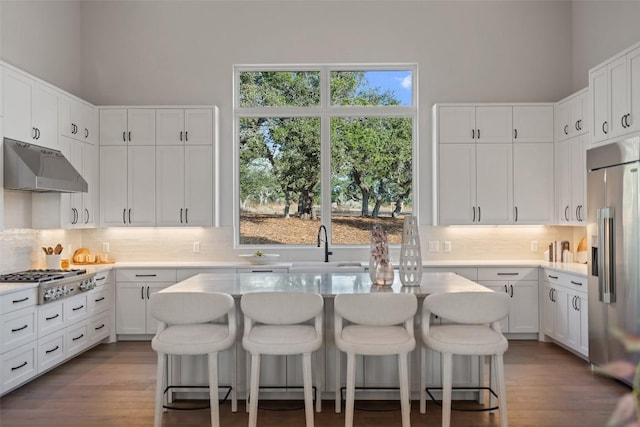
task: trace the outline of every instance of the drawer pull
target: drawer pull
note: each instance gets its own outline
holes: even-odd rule
[[[84,337],[84,334],[82,334],[79,336],[71,339],[74,341],[76,341]]]
[[[11,368],[11,371],[14,371],[19,369],[27,365],[29,363],[26,361],[24,362],[22,362],[24,363],[18,366],[14,367]]]
[[[78,307],[72,309],[72,311],[76,311],[81,309],[84,308],[84,305],[82,305]]]
[[[105,325],[103,324],[101,325],[100,326],[95,328],[96,331],[101,329],[105,327]]]
[[[497,275],[500,276],[516,276],[520,274],[517,272],[507,272],[509,273],[498,272]]]
[[[26,324],[23,326],[15,329],[11,329],[11,331],[12,333],[20,331],[25,329],[29,326]]]
[[[46,317],[45,320],[47,320],[47,321],[55,319],[59,317],[59,314],[55,314],[55,315],[50,317]]]
[[[98,277],[97,276],[96,281],[99,281],[106,280],[106,276],[102,276],[104,277]]]
[[[24,302],[30,299],[28,298],[30,297],[25,297],[25,298],[18,300],[12,300],[13,305],[14,304]]]
[[[251,273],[272,273],[275,271],[271,270],[250,270]]]
[[[558,279],[558,276],[556,276],[548,275],[549,278],[554,279]]]
[[[99,302],[105,300],[105,297],[100,297],[102,298],[95,299],[95,302]]]
[[[50,353],[54,352],[59,349],[59,346],[58,346],[54,347],[54,348],[50,350],[46,350],[45,352],[46,354],[50,354]]]
[[[582,286],[582,283],[581,282],[571,281],[571,283],[578,286]]]
[[[158,275],[156,274],[137,274],[134,276],[139,277],[155,277]]]

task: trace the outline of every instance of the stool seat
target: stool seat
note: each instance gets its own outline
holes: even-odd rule
[[[460,355],[490,355],[500,353],[504,353],[508,348],[508,341],[503,335],[488,327],[479,325],[443,325],[441,326],[431,326],[428,335],[423,335],[423,342],[430,348],[439,352],[449,352]]]
[[[387,355],[407,352],[415,349],[415,338],[409,334],[405,327],[397,326],[377,326],[349,325],[343,328],[341,336],[341,346],[342,351],[370,355]]]
[[[152,347],[154,351],[168,354],[195,355],[206,354],[220,351],[229,348],[233,343],[235,337],[229,334],[229,329],[227,325],[209,324],[199,324],[195,325],[177,325],[169,326],[157,334],[152,340]]]
[[[248,335],[243,338],[243,345],[246,350],[250,352],[255,352],[270,355],[281,355],[298,354],[315,351],[322,345],[322,337],[318,335],[314,326],[310,325],[258,325],[253,327]]]

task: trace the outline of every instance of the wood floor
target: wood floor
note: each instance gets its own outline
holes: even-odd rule
[[[64,427],[153,426],[153,407],[155,380],[155,355],[148,342],[121,342],[96,347],[0,399],[0,426]],[[592,374],[587,363],[552,344],[529,341],[512,341],[505,357],[508,401],[509,425],[539,427],[591,426],[598,427],[604,426],[615,405],[617,398],[628,391],[627,387],[615,381]],[[304,414],[303,410],[285,411],[261,410],[258,416],[258,426],[304,426]],[[400,414],[398,410],[374,411],[356,410],[355,415],[355,426],[400,426]],[[208,410],[191,411],[168,411],[163,418],[163,426],[210,426]],[[452,427],[499,426],[499,416],[486,413],[452,412]],[[411,420],[413,426],[440,426],[440,408],[430,403],[426,415],[420,414],[418,402],[413,402]],[[248,417],[244,410],[244,402],[239,402],[239,411],[231,414],[229,402],[221,405],[221,426],[247,426]],[[315,415],[315,426],[344,426],[344,414],[334,414],[332,401],[323,403],[323,412]]]

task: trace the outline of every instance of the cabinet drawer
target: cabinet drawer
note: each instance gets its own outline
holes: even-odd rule
[[[66,357],[68,358],[73,356],[79,352],[86,347],[90,343],[89,339],[88,322],[85,321],[77,325],[67,328],[65,335]]]
[[[525,280],[538,280],[538,268],[506,267],[501,267],[495,268],[478,268],[478,280],[506,280],[510,281]]]
[[[20,309],[36,305],[37,301],[37,288],[30,288],[6,294],[0,296],[0,314],[5,314]]]
[[[83,319],[87,317],[88,312],[87,295],[85,294],[81,294],[68,299],[64,300],[64,318],[66,326],[71,326],[78,321]]]
[[[0,321],[0,353],[13,349],[36,339],[37,335],[36,324],[36,309],[33,307],[12,312],[3,316]]]
[[[53,367],[59,363],[65,360],[65,330],[60,330],[38,340],[37,350],[38,358],[38,372],[41,373]]]
[[[474,281],[478,281],[478,269],[474,267],[425,267],[422,272],[452,272],[460,276],[468,279]]]
[[[187,279],[198,274],[204,273],[223,274],[236,273],[236,268],[191,268],[187,269],[177,269],[177,282],[179,282]]]
[[[120,269],[116,271],[116,282],[176,282],[176,269]]]
[[[96,281],[96,285],[99,286],[107,284],[112,284],[114,281],[115,274],[114,274],[113,270],[106,270],[108,271],[103,271],[96,273],[95,279]]]
[[[110,332],[110,313],[107,312],[100,315],[95,316],[89,319],[89,324],[88,328],[89,338],[90,343],[95,343],[109,336]]]
[[[283,267],[274,267],[264,266],[262,267],[242,267],[237,269],[237,273],[287,273],[289,268]]]
[[[36,341],[32,342],[17,348],[3,355],[0,364],[1,369],[2,393],[6,393],[17,386],[33,377],[37,374],[36,357]]]
[[[64,305],[62,301],[57,302],[38,306],[38,336],[43,337],[64,327]]]
[[[111,304],[111,293],[110,288],[105,286],[101,286],[90,292],[87,297],[88,311],[89,315],[97,314],[110,308]]]
[[[556,285],[564,286],[568,288],[573,289],[578,291],[587,292],[587,278],[582,276],[561,272],[553,270],[544,269],[542,275],[543,273],[543,280]]]

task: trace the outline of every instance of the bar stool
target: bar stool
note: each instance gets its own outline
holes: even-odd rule
[[[158,354],[158,358],[154,426],[160,427],[167,379],[167,355],[208,355],[209,387],[211,415],[211,423],[213,427],[219,427],[218,375],[217,353],[230,348],[233,350],[231,376],[232,411],[237,411],[237,396],[235,358],[236,321],[234,300],[229,294],[220,293],[177,292],[159,292],[150,296],[150,308],[152,316],[159,321],[158,329],[152,341],[152,347]],[[225,316],[227,317],[227,323],[209,323]]]
[[[311,353],[320,348],[322,344],[323,298],[320,294],[297,292],[257,292],[243,295],[241,299],[241,309],[244,315],[244,325],[243,346],[251,355],[249,406],[249,427],[255,427],[257,423],[258,397],[258,390],[260,374],[260,355],[292,355],[301,354],[303,363],[303,379],[306,426],[312,427],[314,423],[312,393],[312,380]],[[316,367],[317,383],[320,386],[320,368]],[[316,399],[317,410],[320,411],[320,398]],[[313,325],[306,322],[314,320]]]
[[[408,370],[408,353],[416,347],[413,328],[413,318],[417,310],[417,297],[412,294],[379,293],[381,294],[340,294],[335,297],[334,306],[334,319],[335,341],[337,348],[347,354],[347,374],[345,427],[353,426],[354,411],[356,354],[367,355],[398,355],[402,427],[410,426],[410,404]],[[336,410],[341,402],[340,389],[340,364],[339,353],[336,351]]]
[[[507,410],[503,360],[503,355],[508,347],[508,341],[500,331],[500,321],[508,315],[510,299],[506,293],[486,292],[460,292],[452,293],[431,294],[425,298],[422,311],[422,365],[420,406],[421,414],[426,412],[426,347],[442,354],[442,391],[443,395],[442,414],[442,427],[449,427],[451,418],[452,366],[452,358],[453,354],[472,356],[491,356],[491,370],[496,373],[501,427],[507,427]],[[431,325],[431,313],[454,324]],[[490,375],[490,390],[493,384],[493,375]],[[494,398],[492,393],[490,401],[493,402]]]

